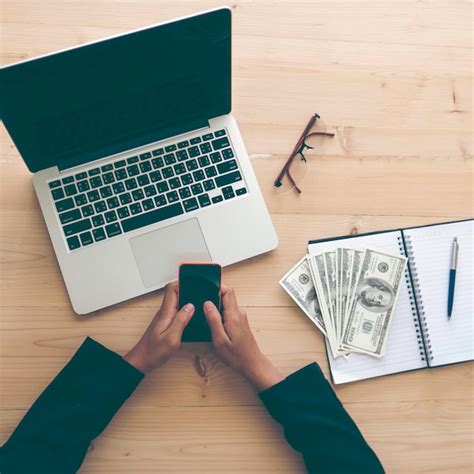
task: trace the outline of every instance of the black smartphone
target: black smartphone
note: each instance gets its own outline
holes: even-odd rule
[[[179,309],[187,303],[192,303],[195,308],[195,313],[185,329],[183,333],[182,342],[196,342],[211,341],[211,333],[204,314],[203,305],[204,301],[212,301],[220,311],[220,294],[222,267],[219,264],[211,263],[182,263],[179,268]]]

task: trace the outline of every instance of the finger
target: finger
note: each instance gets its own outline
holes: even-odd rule
[[[189,322],[195,312],[195,308],[191,303],[187,303],[175,314],[167,331],[170,335],[170,337],[181,341],[182,334],[185,328]]]
[[[229,287],[222,296],[222,305],[224,320],[226,322],[239,319],[240,311],[237,301],[234,289]]]
[[[226,332],[223,324],[221,315],[218,310],[216,306],[210,301],[206,301],[203,306],[204,313],[212,334],[212,339],[214,343],[218,342],[217,343],[229,341],[230,343],[230,338]]]
[[[172,282],[167,285],[165,290],[165,294],[162,303],[161,307],[157,316],[158,318],[158,325],[162,331],[168,328],[177,310],[178,302],[178,282]]]

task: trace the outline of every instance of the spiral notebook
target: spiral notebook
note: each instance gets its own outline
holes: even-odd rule
[[[327,350],[332,379],[335,384],[344,383],[408,371],[473,360],[473,247],[474,219],[433,225],[311,241],[307,244],[309,253],[327,251],[335,247],[346,247],[350,248],[367,247],[408,256],[405,278],[401,285],[395,310],[393,314],[384,357],[376,359],[366,355],[353,353],[347,359],[341,358],[334,359]],[[459,240],[459,255],[452,317],[448,321],[447,310],[448,285],[452,246],[454,236]]]

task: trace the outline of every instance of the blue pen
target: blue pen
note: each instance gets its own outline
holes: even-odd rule
[[[459,246],[458,241],[456,236],[453,241],[452,250],[451,266],[450,270],[449,281],[448,304],[448,319],[450,319],[452,312],[454,300],[454,295],[456,275],[458,256]]]

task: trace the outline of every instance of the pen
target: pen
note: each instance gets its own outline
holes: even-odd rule
[[[450,319],[452,312],[454,300],[454,295],[456,275],[458,256],[459,246],[458,241],[456,236],[453,241],[452,249],[451,264],[450,272],[449,277],[448,303],[448,319]]]

